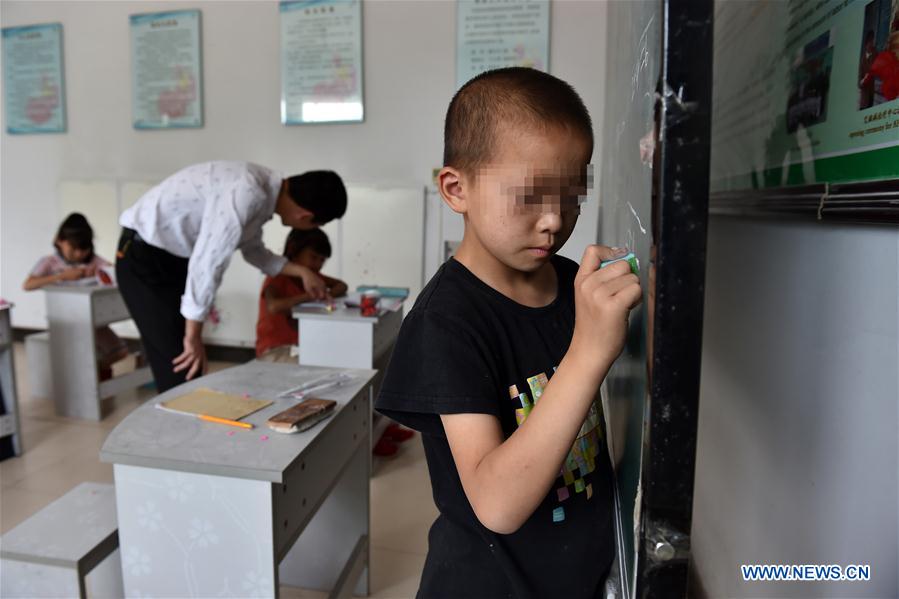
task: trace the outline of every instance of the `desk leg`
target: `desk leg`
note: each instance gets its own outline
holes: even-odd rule
[[[282,584],[309,589],[330,591],[332,597],[349,597],[353,593],[364,596],[369,594],[369,505],[370,443],[362,442],[359,446],[336,484],[280,564],[280,580]]]
[[[117,510],[125,596],[198,597],[277,597],[278,585],[273,538],[271,482],[266,482],[121,465],[114,465]]]
[[[49,329],[53,397],[57,414],[64,416],[98,421],[102,419],[102,413],[97,374],[97,365],[91,300],[89,295],[47,293],[47,314]]]

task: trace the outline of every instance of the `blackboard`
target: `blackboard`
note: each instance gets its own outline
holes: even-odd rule
[[[666,0],[609,3],[606,93],[600,189],[602,242],[627,247],[640,258],[644,304],[631,314],[626,348],[606,378],[603,391],[611,449],[616,462],[617,528],[622,597],[683,596],[686,590],[698,402],[706,225],[708,212],[712,37],[712,0]]]

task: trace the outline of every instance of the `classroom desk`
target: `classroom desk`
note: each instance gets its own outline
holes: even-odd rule
[[[101,420],[103,416],[103,400],[126,390],[153,381],[149,367],[139,368],[124,375],[100,382],[97,371],[97,356],[93,333],[99,327],[132,318],[116,286],[75,286],[53,285],[43,288],[46,292],[46,301],[50,348],[53,396],[57,414],[70,417],[94,420]]]
[[[388,357],[398,334],[403,318],[402,303],[395,311],[387,310],[376,316],[362,316],[359,308],[354,308],[338,303],[336,309],[330,312],[304,309],[301,304],[293,308],[293,316],[298,321],[300,345],[299,363],[303,365],[351,368],[382,368],[387,365],[376,364],[384,357]]]
[[[14,305],[6,303],[0,306],[0,395],[2,395],[3,413],[0,417],[0,438],[11,437],[13,454],[17,456],[21,454],[20,426],[19,422],[18,401],[15,373],[13,339],[11,323],[11,310]]]
[[[387,298],[384,301],[397,309],[383,311],[376,316],[362,316],[359,308],[350,308],[338,302],[336,309],[330,312],[304,309],[301,304],[293,308],[293,317],[298,320],[299,340],[299,364],[303,365],[345,368],[371,368],[379,371],[372,382],[373,394],[377,395],[403,320],[402,300]],[[389,423],[387,419],[373,412],[372,445],[376,443]]]
[[[112,431],[101,450],[100,461],[113,462],[125,596],[232,596],[277,597],[279,584],[331,591],[331,597],[368,593],[370,437],[371,370],[348,370],[356,379],[340,387],[324,390],[315,396],[339,401],[336,415],[299,434],[285,435],[269,430],[264,423],[270,416],[294,404],[296,400],[277,399],[278,393],[335,370],[254,361],[184,383],[136,409]],[[244,418],[257,428],[245,430],[156,409],[154,405],[202,386],[255,398],[275,400],[275,404]]]

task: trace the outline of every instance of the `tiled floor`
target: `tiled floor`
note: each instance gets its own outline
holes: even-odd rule
[[[112,466],[98,461],[99,450],[110,430],[137,406],[153,394],[144,390],[127,393],[115,398],[115,408],[102,422],[95,422],[56,417],[51,400],[32,398],[29,394],[24,347],[17,343],[15,354],[24,453],[20,456],[0,462],[0,533],[4,533],[83,481],[113,482]],[[416,437],[403,445],[398,456],[389,460],[376,460],[371,489],[371,597],[395,599],[415,596],[427,547],[427,531],[436,516],[420,437]],[[289,598],[323,597],[327,594],[282,587],[281,596]],[[228,363],[212,363],[210,370],[228,368]]]

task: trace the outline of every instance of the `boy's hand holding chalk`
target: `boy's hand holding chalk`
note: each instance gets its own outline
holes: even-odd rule
[[[601,262],[599,267],[600,269],[620,261],[625,261],[630,265],[632,273],[639,276],[639,261],[633,252],[628,252],[628,253],[620,257],[607,260]]]
[[[604,372],[618,356],[623,348],[627,329],[627,316],[630,310],[640,303],[642,295],[639,278],[636,274],[638,267],[637,257],[625,250],[596,245],[586,248],[580,268],[575,278],[575,328],[571,346],[583,360],[582,367],[599,369],[597,373],[604,377]]]

